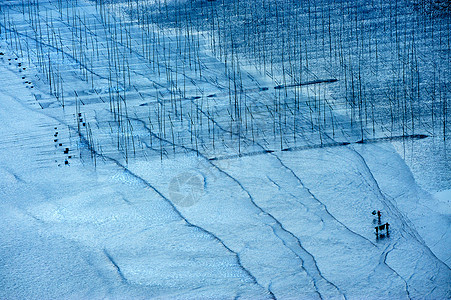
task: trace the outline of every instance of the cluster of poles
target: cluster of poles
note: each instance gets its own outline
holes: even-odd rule
[[[445,139],[449,138],[449,120],[448,116],[450,44],[450,11],[435,0],[421,1],[404,1],[248,0],[185,1],[175,0],[73,1],[15,0],[0,4],[0,37],[8,43],[15,54],[39,69],[46,88],[64,110],[73,107],[78,129],[92,153],[101,151],[118,152],[128,162],[130,155],[157,153],[162,159],[171,152],[192,151],[214,156],[218,152],[243,152],[259,149],[276,150],[304,144],[325,144],[335,140],[345,141],[378,137],[413,135],[423,133]],[[80,115],[85,119],[80,129]]]

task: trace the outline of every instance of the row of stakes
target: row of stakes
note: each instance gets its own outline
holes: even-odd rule
[[[67,155],[67,157],[64,162],[65,165],[69,165],[69,159],[73,158],[72,157],[72,155],[68,155],[70,151],[71,150],[67,147],[65,147],[63,151],[63,153]],[[54,138],[54,142],[57,143],[56,148],[58,147],[62,147],[63,145],[62,143],[58,143],[58,134],[57,127],[54,127],[55,131]],[[82,114],[80,113],[78,113],[78,117],[80,122],[84,126],[86,126],[86,124],[87,123],[83,122]],[[57,165],[60,166],[60,164]],[[57,162],[56,160],[55,162]]]
[[[70,151],[71,150],[67,147],[65,147],[63,151],[63,153],[67,155],[67,158],[65,158],[64,165],[69,165],[69,159],[73,158],[72,157],[72,155],[68,155]],[[62,143],[58,143],[58,134],[57,127],[54,127],[55,131],[54,138],[54,142],[56,143],[55,148],[60,147],[64,146],[63,145]],[[54,161],[57,162],[57,160]],[[60,164],[57,165],[60,166]]]
[[[86,122],[84,122],[82,117],[82,113],[78,113],[79,122],[83,125],[81,126],[86,126]]]
[[[72,157],[72,155],[68,155],[70,150],[68,147],[64,147],[63,153],[67,155],[67,158],[65,158],[64,163],[65,165],[69,165],[69,161]],[[55,131],[54,136],[54,142],[58,144],[54,146],[56,147],[62,147],[63,145],[62,143],[58,143],[58,134],[57,127],[54,127]],[[26,67],[23,66],[21,62],[18,62],[17,65],[19,69],[19,72],[25,71]],[[31,81],[27,80],[23,83],[27,84],[27,88],[30,87],[31,89],[34,88]],[[19,59],[17,58],[8,58],[9,64],[10,65],[12,65],[12,60],[16,61]],[[0,57],[1,57],[5,56],[5,52],[0,52]],[[22,76],[22,79],[25,80],[27,76]],[[62,166],[59,163],[58,166]],[[55,162],[57,162],[56,159]]]
[[[23,66],[21,62],[18,62],[17,65],[19,69],[19,72],[25,71],[26,69],[27,68]],[[31,81],[26,81],[23,83],[27,84],[27,88],[30,87],[31,89],[34,88]],[[17,57],[13,59],[8,57],[9,65],[12,65],[12,61],[18,61],[18,59]],[[6,56],[4,52],[0,52],[0,57]],[[22,77],[23,80],[27,77],[23,76]]]
[[[54,142],[59,144],[54,147],[59,147],[57,146],[63,147],[62,143],[58,143],[58,134],[57,127],[54,127],[55,131],[54,138]],[[23,66],[21,62],[18,62],[17,65],[19,69],[19,72],[25,71],[26,69],[27,68]],[[27,85],[27,89],[29,86],[32,90],[34,87],[31,81],[27,80],[23,82]],[[72,157],[72,155],[68,155],[64,162],[65,165],[69,165],[69,161]],[[63,152],[65,155],[69,154],[70,149],[66,147]],[[12,63],[12,58],[8,58],[9,64],[10,66]],[[6,53],[0,52],[0,57],[3,57]],[[22,79],[25,80],[27,76],[22,76]],[[18,58],[14,58],[14,62],[18,60]],[[57,165],[60,166],[60,164]]]
[[[68,147],[64,147],[63,153],[67,155],[67,158],[65,158],[64,163],[65,165],[69,165],[69,161],[72,157],[72,155],[68,155],[70,150]],[[55,131],[54,136],[54,142],[58,144],[54,146],[56,147],[62,147],[63,145],[62,143],[58,143],[58,134],[57,127],[54,127]],[[19,69],[19,72],[25,71],[26,67],[23,66],[21,62],[18,62],[17,65]],[[31,81],[27,80],[23,82],[28,85],[27,86],[27,87],[34,88]],[[12,65],[12,60],[17,61],[18,61],[18,58],[8,58],[9,64],[10,65]],[[0,58],[2,58],[2,60],[4,55],[5,57],[5,52],[0,52]],[[22,79],[25,80],[27,76],[22,76]],[[58,166],[62,166],[59,163]],[[84,122],[83,125],[85,126]],[[81,116],[81,114],[78,115]],[[57,162],[56,159],[55,162]]]

